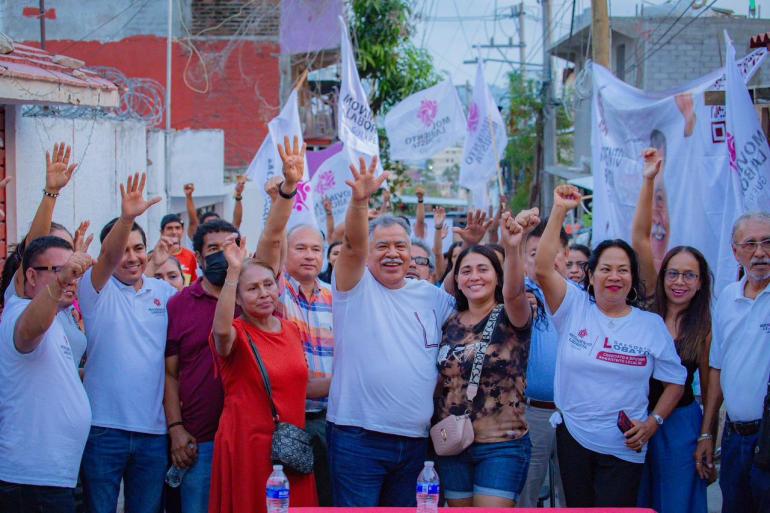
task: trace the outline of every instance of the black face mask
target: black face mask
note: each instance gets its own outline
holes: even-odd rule
[[[228,268],[228,264],[223,252],[223,250],[206,256],[205,259],[205,267],[203,271],[206,279],[214,286],[220,287],[224,284],[226,277]]]

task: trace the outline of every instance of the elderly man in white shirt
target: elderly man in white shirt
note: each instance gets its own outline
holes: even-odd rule
[[[721,293],[713,313],[713,320],[708,397],[697,449],[694,456],[699,473],[705,480],[713,470],[713,436],[720,406],[724,398],[727,415],[722,442],[720,481],[723,497],[723,513],[746,513],[770,511],[770,469],[757,466],[753,461],[755,447],[757,446],[764,401],[770,379],[770,283],[770,214],[763,212],[743,215],[734,223],[732,247],[735,257],[741,265],[745,274],[743,279],[726,287]]]

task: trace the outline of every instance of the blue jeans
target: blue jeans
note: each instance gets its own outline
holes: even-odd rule
[[[739,435],[726,423],[723,435],[721,449],[721,464],[719,481],[723,497],[722,513],[763,513],[770,510],[770,472],[760,469],[753,465],[753,454],[758,438],[757,434],[746,436]]]
[[[83,456],[82,469],[86,509],[91,513],[115,513],[122,478],[124,482],[125,508],[128,513],[157,513],[161,511],[165,473],[168,465],[168,442],[167,435],[153,435],[95,426],[92,425]]]
[[[520,439],[495,443],[474,443],[458,455],[438,457],[438,468],[446,499],[466,499],[478,495],[497,497],[517,502],[527,478],[532,446],[528,433]]]
[[[332,481],[332,491],[334,507],[416,507],[416,486],[417,478],[423,467],[427,452],[428,438],[416,438],[380,433],[353,426],[336,425],[328,422],[326,431],[329,455],[329,464]]]
[[[197,447],[198,455],[196,462],[186,473],[180,487],[181,491],[181,509],[182,513],[207,513],[209,506],[209,497],[214,446],[214,441],[199,443]]]
[[[34,512],[57,513],[75,513],[74,489],[70,488],[19,484],[0,481],[0,513],[29,513]]]

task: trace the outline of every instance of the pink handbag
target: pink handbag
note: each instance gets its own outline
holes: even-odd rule
[[[459,454],[473,443],[475,436],[469,410],[473,400],[477,394],[482,369],[487,349],[499,315],[504,305],[498,305],[492,310],[484,329],[481,342],[475,356],[470,379],[466,392],[466,397],[469,407],[463,415],[450,415],[437,423],[429,430],[436,454],[440,456],[451,456]]]

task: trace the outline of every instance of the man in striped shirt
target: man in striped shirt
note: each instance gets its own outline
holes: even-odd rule
[[[268,191],[272,199],[272,206],[257,248],[256,258],[270,265],[279,276],[280,296],[282,307],[278,311],[285,319],[294,321],[299,327],[307,360],[310,378],[307,393],[305,429],[313,436],[315,466],[314,470],[320,506],[331,506],[331,484],[328,467],[325,429],[327,400],[331,378],[334,343],[332,327],[332,295],[329,286],[321,282],[318,277],[322,270],[324,251],[324,238],[317,228],[307,225],[299,225],[292,228],[284,238],[285,229],[292,210],[295,193],[285,194],[280,185],[274,183]],[[283,268],[281,262],[282,247],[286,244],[286,256]]]

